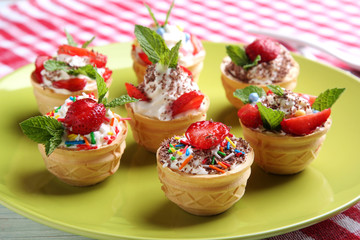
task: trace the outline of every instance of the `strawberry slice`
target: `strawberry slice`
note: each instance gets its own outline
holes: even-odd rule
[[[185,133],[186,138],[188,139],[191,145],[197,148],[202,149],[209,149],[221,143],[229,133],[230,129],[224,124],[219,122],[207,121],[199,121],[191,124]]]
[[[66,45],[61,45],[58,50],[58,54],[64,54],[72,56],[79,56],[83,57],[86,56],[90,58],[90,62],[95,66],[99,68],[101,68],[105,67],[107,62],[107,58],[106,56],[96,52],[88,50],[89,49],[83,48],[79,48],[74,46]]]
[[[238,112],[238,116],[240,119],[243,125],[250,128],[256,128],[262,125],[261,115],[260,114],[258,108],[250,104],[245,104]]]
[[[301,97],[305,98],[310,103],[311,107],[312,105],[315,101],[317,97],[312,95],[305,94],[299,93],[298,95]]]
[[[64,121],[65,126],[70,129],[74,133],[84,135],[88,134],[99,129],[105,118],[106,110],[105,105],[97,103],[94,99],[88,98],[78,100],[71,104],[66,114]]]
[[[198,109],[200,106],[204,98],[204,95],[201,93],[197,91],[192,91],[183,94],[177,99],[173,102],[172,107],[172,115],[173,117],[176,116],[176,115],[189,110]]]
[[[112,70],[110,70],[110,69],[106,67],[105,70],[104,74],[103,75],[104,81],[106,82],[110,79],[112,74]]]
[[[70,78],[72,79],[65,80],[61,80],[52,82],[52,85],[57,88],[67,89],[68,90],[73,92],[83,90],[86,85],[87,81],[86,79],[76,78]]]
[[[45,62],[53,57],[49,56],[41,55],[37,57],[35,61],[35,72],[34,70],[35,79],[37,83],[41,83],[43,82],[41,72],[44,68],[44,62]]]
[[[201,41],[198,39],[193,35],[192,36],[191,34],[190,39],[194,47],[193,54],[194,55],[198,54],[203,48]]]
[[[125,83],[125,85],[127,92],[130,97],[133,97],[142,101],[150,101],[150,100],[145,94],[132,84],[128,83]]]
[[[184,72],[188,74],[191,78],[192,80],[193,78],[193,76],[191,71],[185,67],[180,65],[179,64],[180,68],[182,68]]]
[[[297,135],[306,135],[311,133],[318,127],[325,123],[329,117],[331,113],[331,109],[329,108],[317,113],[286,119],[285,119],[281,122],[281,126],[283,130],[287,133]]]
[[[139,52],[138,55],[143,62],[147,65],[151,65],[152,63],[149,59],[147,55],[143,52]]]

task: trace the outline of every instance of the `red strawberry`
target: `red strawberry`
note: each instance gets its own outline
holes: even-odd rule
[[[45,62],[53,57],[47,56],[46,56],[40,55],[42,56],[38,56],[35,61],[35,69],[34,73],[36,81],[36,82],[41,83],[43,82],[41,72],[44,68],[44,62]]]
[[[143,52],[139,52],[138,55],[143,62],[148,65],[151,65],[152,63],[149,59],[147,55]]]
[[[191,124],[185,133],[186,138],[189,140],[191,145],[197,148],[204,149],[208,149],[221,143],[229,133],[230,129],[224,124],[219,122],[207,121],[199,121]]]
[[[182,68],[184,72],[188,74],[191,78],[192,80],[193,78],[193,76],[191,71],[185,67],[180,65],[179,64],[180,68]]]
[[[260,55],[261,57],[260,63],[263,62],[267,62],[272,60],[276,58],[278,55],[280,51],[280,47],[277,43],[272,40],[268,38],[264,38],[262,39],[258,39],[253,42],[246,47],[245,49],[247,56],[251,59],[249,60],[254,61],[257,56]]]
[[[130,97],[133,97],[140,100],[145,101],[150,101],[150,99],[145,95],[146,94],[142,92],[136,87],[132,84],[128,83],[125,83],[125,85],[127,92]]]
[[[198,109],[200,106],[204,98],[204,95],[201,93],[197,91],[193,91],[182,94],[178,99],[177,99],[173,102],[172,107],[172,115],[173,117],[183,112],[194,109]]]
[[[88,50],[89,49],[83,48],[79,48],[74,46],[66,45],[61,45],[58,50],[58,54],[64,54],[72,56],[86,56],[90,58],[90,62],[95,66],[99,68],[101,68],[105,67],[107,62],[107,58],[106,56],[96,52]]]
[[[286,119],[285,119],[281,122],[281,126],[283,130],[287,133],[293,134],[296,135],[306,135],[311,133],[319,126],[320,126],[326,122],[331,113],[331,109],[329,108],[317,113]]]
[[[85,79],[77,78],[70,78],[72,79],[65,80],[61,80],[52,82],[52,85],[57,88],[61,88],[66,89],[73,92],[83,90],[87,82]]]
[[[192,36],[191,34],[190,39],[194,47],[193,54],[194,55],[195,55],[200,52],[203,48],[201,41],[198,39],[193,35]]]
[[[299,93],[298,95],[301,97],[307,99],[311,106],[312,106],[312,105],[315,101],[317,97],[312,95],[304,94]]]
[[[64,123],[66,127],[70,129],[74,133],[83,135],[88,134],[99,129],[104,120],[106,112],[106,109],[103,104],[98,104],[94,99],[88,98],[78,100],[71,104],[69,108],[65,117]]]
[[[104,81],[106,82],[110,79],[112,74],[112,70],[110,70],[110,69],[106,67],[105,70],[104,74],[103,75]]]
[[[238,116],[240,119],[243,125],[250,128],[256,128],[261,125],[262,125],[262,122],[260,114],[258,108],[250,104],[245,104],[238,112]]]

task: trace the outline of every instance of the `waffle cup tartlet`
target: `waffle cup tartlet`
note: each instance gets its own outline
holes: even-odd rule
[[[263,169],[264,171],[275,174],[284,175],[294,174],[303,171],[317,156],[326,137],[326,134],[330,128],[332,122],[329,117],[324,126],[312,133],[304,136],[284,135],[277,134],[269,131],[262,132],[245,126],[240,121],[243,131],[244,138],[248,141],[254,150],[255,154],[255,163]]]
[[[299,64],[296,62],[287,49],[278,43],[273,42],[277,49],[278,53],[275,59],[264,62],[260,62],[255,65],[245,69],[241,66],[235,64],[233,60],[228,56],[225,56],[220,66],[221,74],[221,79],[225,92],[227,98],[230,103],[238,109],[239,109],[245,104],[233,95],[237,89],[243,89],[251,85],[254,85],[262,88],[266,91],[268,91],[267,85],[272,84],[290,90],[294,90],[297,84],[297,78],[299,74]]]
[[[241,154],[242,159],[240,163],[235,163],[231,165],[225,162],[232,158],[221,157],[219,156],[214,160],[198,159],[196,153],[203,150],[196,150],[193,146],[185,145],[186,150],[180,149],[170,152],[173,147],[167,145],[172,142],[177,138],[181,143],[184,137],[177,137],[164,141],[163,145],[157,150],[157,167],[159,179],[162,184],[161,188],[168,199],[176,204],[185,211],[195,215],[206,216],[219,214],[227,210],[235,204],[244,194],[247,181],[251,173],[251,167],[254,157],[254,153],[251,147],[242,139],[236,142],[236,148],[239,153],[234,152],[235,147],[227,146],[223,152],[229,156],[228,150],[235,159],[235,154]],[[198,170],[202,167],[194,167],[192,160],[204,163],[205,161],[216,161],[215,165],[201,165],[210,170]],[[178,167],[169,166],[168,159],[171,154],[171,161],[177,161],[174,156],[178,158],[185,155],[180,162],[182,166]],[[231,137],[230,141],[234,144],[236,138]],[[190,156],[191,158],[185,166],[181,168]],[[178,145],[172,144],[174,148]],[[219,148],[217,145],[213,148]],[[188,153],[188,149],[192,150]]]
[[[54,108],[63,104],[66,99],[72,96],[80,95],[83,93],[89,94],[94,93],[96,98],[98,97],[97,95],[97,91],[96,86],[92,89],[76,91],[67,93],[58,93],[54,91],[54,90],[50,88],[44,87],[36,81],[36,76],[32,72],[31,79],[31,83],[33,87],[33,90],[34,94],[37,104],[39,112],[44,115],[49,112],[53,110],[54,110]],[[111,87],[110,86],[112,82],[112,78],[109,78],[106,82],[107,87]]]
[[[194,112],[172,120],[168,121],[164,121],[137,113],[133,109],[129,103],[125,105],[129,119],[130,117],[129,123],[131,127],[134,139],[138,144],[142,146],[149,151],[155,153],[163,140],[168,138],[176,134],[183,134],[191,123],[207,119],[206,118],[206,113],[209,107],[210,103],[209,97],[205,96],[204,101],[204,105],[200,111]]]
[[[116,172],[120,165],[120,160],[126,146],[127,126],[126,122],[121,122],[122,127],[122,132],[119,133],[116,138],[111,144],[94,149],[80,151],[75,149],[69,149],[64,147],[60,147],[54,150],[54,151],[49,157],[46,154],[44,145],[40,144],[38,146],[46,167],[49,171],[60,180],[72,186],[90,186],[101,182]]]

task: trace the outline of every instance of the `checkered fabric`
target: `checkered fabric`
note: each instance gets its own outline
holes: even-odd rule
[[[334,0],[330,1],[314,0],[290,0],[286,1],[278,0],[223,0],[202,1],[198,0],[177,0],[170,20],[184,27],[188,31],[197,35],[200,39],[218,42],[227,42],[231,41],[247,43],[252,41],[256,36],[246,32],[246,29],[255,27],[284,32],[294,36],[305,37],[328,45],[351,54],[360,58],[360,1],[348,0]],[[94,45],[104,45],[115,42],[127,42],[133,39],[134,24],[148,25],[152,22],[142,0],[131,0],[125,1],[104,0],[25,0],[0,8],[0,78],[22,66],[34,62],[37,55],[44,54],[50,55],[55,54],[58,46],[66,42],[64,35],[64,28],[74,36],[75,41],[83,42],[95,35]],[[360,239],[360,202],[349,209],[327,220],[303,229],[271,238],[275,240],[286,239]],[[155,13],[158,19],[165,19],[166,13],[170,4],[170,0],[150,1],[148,3]],[[316,57],[330,64],[346,68],[343,64],[330,57],[319,52],[315,52]]]

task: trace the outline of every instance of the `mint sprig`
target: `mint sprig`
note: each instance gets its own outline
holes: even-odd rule
[[[234,45],[229,45],[227,46],[226,47],[226,51],[228,55],[231,59],[236,65],[240,66],[246,70],[247,69],[257,65],[261,58],[259,54],[252,62],[246,54],[244,47],[242,47]]]
[[[111,102],[107,103],[103,103],[105,107],[107,107],[111,108],[126,104],[126,103],[135,102],[139,101],[140,100],[135,98],[128,96],[130,95],[123,95],[119,97],[112,100]]]
[[[148,11],[155,24],[157,28],[160,27],[160,26],[153,13],[150,7],[145,3],[144,4]]]
[[[72,75],[76,76],[81,74],[87,76],[91,79],[95,80],[96,78],[96,74],[97,72],[93,66],[89,64],[82,67],[75,68],[71,67],[66,63],[61,61],[53,60],[47,60],[44,64],[44,68],[49,71],[51,71],[62,70],[71,75]]]
[[[165,27],[163,26],[167,25],[168,21],[169,18],[173,7],[175,2],[175,0],[173,0],[168,11],[167,12],[166,18],[163,25],[161,26],[160,25],[156,18],[155,17],[155,16],[150,7],[145,3],[144,4],[148,11],[155,24],[157,28],[162,27]]]
[[[279,110],[274,110],[270,108],[265,107],[262,103],[258,102],[257,105],[260,113],[264,128],[268,130],[275,130],[280,128],[280,124],[283,119],[284,119],[285,113]]]
[[[284,91],[283,88],[279,87],[281,86],[275,85],[267,85],[268,88],[275,94],[279,96],[283,96],[284,95]]]
[[[233,94],[233,96],[239,99],[245,104],[246,104],[250,103],[249,96],[252,93],[257,93],[259,97],[260,98],[264,96],[266,96],[266,92],[261,88],[253,85],[251,85],[247,87],[242,89],[236,89],[236,90]]]
[[[168,21],[170,15],[175,2],[175,0],[173,0],[169,9],[167,13],[165,21],[163,25],[163,26],[167,25]]]
[[[177,43],[170,51],[162,37],[154,31],[146,27],[139,25],[135,25],[135,30],[134,32],[139,43],[141,47],[152,63],[159,63],[164,66],[172,68],[177,68],[178,55],[179,49],[181,45],[181,41],[177,42]]]
[[[319,95],[316,99],[312,106],[312,108],[319,111],[323,111],[324,110],[332,107],[332,106],[337,100],[343,92],[344,92],[345,88],[332,88],[334,89],[329,89]]]
[[[65,32],[68,43],[68,45],[76,47],[78,46],[78,43],[75,42],[73,38],[66,30],[66,29],[64,30]],[[91,39],[82,44],[81,48],[85,48],[89,46],[88,45],[95,39],[95,37],[94,35]]]
[[[32,140],[38,143],[45,145],[45,151],[47,156],[50,155],[61,142],[64,131],[63,125],[55,119],[50,117],[44,116],[38,116],[27,119],[20,123],[20,126],[24,134]]]

